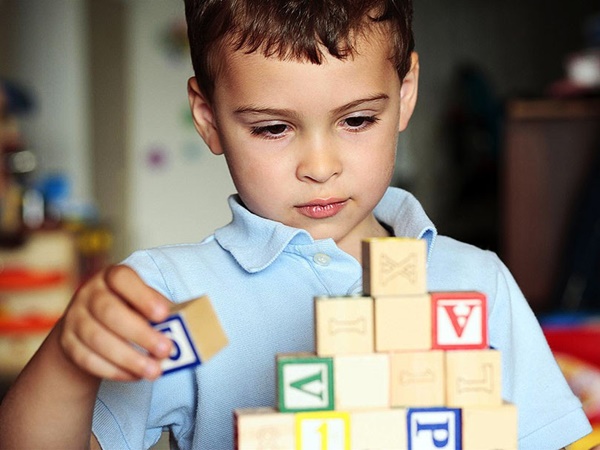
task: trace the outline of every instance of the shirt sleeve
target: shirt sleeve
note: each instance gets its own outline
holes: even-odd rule
[[[497,289],[489,319],[490,344],[502,351],[503,399],[518,405],[519,424],[519,450],[555,450],[571,443],[591,432],[591,427],[584,413],[579,399],[573,394],[557,364],[536,318],[512,276],[504,264],[494,255],[498,268]]]
[[[194,372],[190,370],[184,370],[161,376],[157,381],[122,382],[104,380],[100,387],[95,406],[92,430],[103,449],[143,449],[152,447],[159,439],[163,429],[170,429],[180,449],[191,448],[197,396]],[[138,252],[127,259],[125,263],[137,271],[145,282],[162,293],[168,295],[164,280],[152,258],[147,252]]]

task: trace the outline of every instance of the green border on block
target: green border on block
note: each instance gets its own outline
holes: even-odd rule
[[[334,384],[333,371],[334,369],[332,357],[308,356],[296,356],[290,355],[288,356],[277,356],[277,363],[278,410],[281,412],[300,412],[323,411],[330,411],[334,410]],[[285,408],[285,388],[283,372],[284,366],[289,365],[318,364],[320,363],[326,365],[328,369],[328,378],[326,382],[328,387],[327,406],[323,407],[307,408]]]

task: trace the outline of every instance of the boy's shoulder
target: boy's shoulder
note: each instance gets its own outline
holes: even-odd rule
[[[482,249],[470,244],[439,234],[435,239],[428,266],[428,280],[431,290],[479,290],[487,292],[494,291],[498,282],[498,278],[505,270],[503,263],[494,252]]]

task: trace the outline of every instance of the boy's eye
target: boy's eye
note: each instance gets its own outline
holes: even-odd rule
[[[349,117],[343,120],[344,125],[350,129],[355,131],[356,130],[360,130],[366,128],[379,120],[379,119],[373,116],[352,116],[354,117]]]
[[[288,125],[284,124],[275,124],[271,125],[252,127],[250,134],[260,136],[267,138],[276,138],[282,136],[288,129]]]

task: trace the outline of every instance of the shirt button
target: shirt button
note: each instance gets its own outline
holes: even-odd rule
[[[316,253],[313,257],[313,261],[317,264],[322,266],[326,266],[330,264],[331,258],[329,255],[322,253]]]

